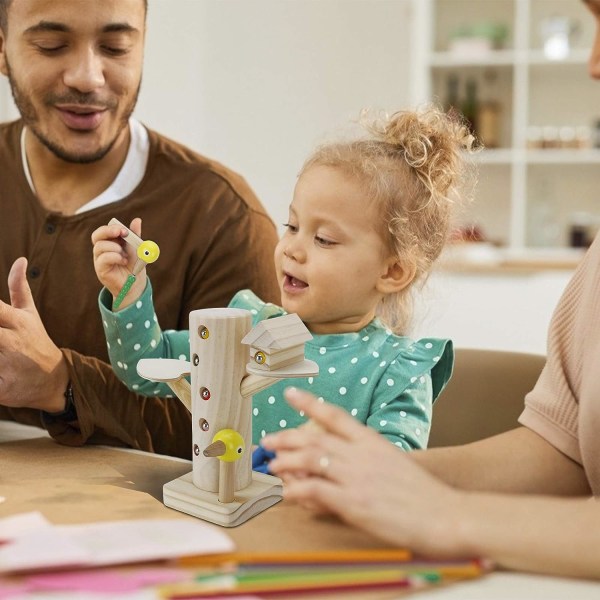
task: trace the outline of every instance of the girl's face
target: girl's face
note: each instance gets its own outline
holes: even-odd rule
[[[298,180],[290,208],[287,229],[275,250],[275,263],[284,309],[291,313],[297,313],[313,333],[341,333],[359,330],[374,318],[376,307],[386,289],[384,283],[391,260],[380,236],[376,230],[376,214],[358,184],[338,169],[316,165],[304,172]]]

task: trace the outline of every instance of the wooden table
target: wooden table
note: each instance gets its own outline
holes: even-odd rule
[[[47,437],[18,440],[13,436],[4,436],[0,421],[0,517],[31,511],[39,511],[53,524],[67,524],[143,518],[194,519],[190,516],[165,507],[161,501],[163,484],[192,470],[189,461],[129,450],[92,446],[77,448],[62,446]],[[365,548],[383,548],[385,544],[332,518],[317,518],[299,507],[283,501],[239,526],[226,530],[240,551],[260,551]],[[526,598],[533,600],[557,600],[568,597],[580,600],[597,600],[600,596],[600,583],[508,573],[494,573],[476,580],[418,592],[419,600],[501,600]],[[400,592],[344,593],[348,599],[391,599],[406,596]],[[320,598],[331,600],[336,594],[309,597],[314,600]]]
[[[53,524],[69,524],[139,518],[167,518],[196,520],[193,517],[166,507],[162,503],[162,485],[190,471],[191,463],[183,460],[137,452],[97,446],[74,448],[60,445],[49,438],[35,439],[0,443],[0,493],[5,499],[0,505],[0,518],[14,514],[30,511],[40,511]],[[226,530],[240,551],[331,549],[385,547],[382,543],[333,519],[315,518],[308,512],[293,504],[281,502],[240,526]]]

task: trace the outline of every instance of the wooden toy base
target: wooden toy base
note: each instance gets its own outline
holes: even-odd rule
[[[228,503],[219,502],[217,493],[204,491],[194,485],[191,472],[165,484],[163,488],[163,500],[165,505],[169,507],[213,523],[226,527],[234,527],[241,524],[280,501],[282,497],[282,480],[276,477],[252,471],[252,483],[244,489],[236,492],[234,502]]]

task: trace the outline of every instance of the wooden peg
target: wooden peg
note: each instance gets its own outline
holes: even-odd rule
[[[218,497],[219,501],[223,503],[230,503],[234,501],[235,497],[234,482],[235,464],[242,456],[245,449],[245,445],[243,437],[236,431],[231,429],[225,429],[217,432],[214,437],[212,442],[203,452],[204,456],[211,457],[215,457],[220,461],[219,472]]]

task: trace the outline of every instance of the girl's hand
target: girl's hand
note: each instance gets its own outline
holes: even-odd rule
[[[127,235],[127,230],[115,225],[106,225],[100,227],[93,232],[91,238],[93,246],[94,267],[99,281],[107,288],[115,299],[130,275],[137,260],[137,256],[134,248],[123,240],[122,236]],[[146,273],[145,268],[136,276],[135,282],[120,305],[121,309],[131,304],[141,295],[146,285]],[[131,221],[130,228],[136,235],[141,236],[141,218],[135,218]]]

